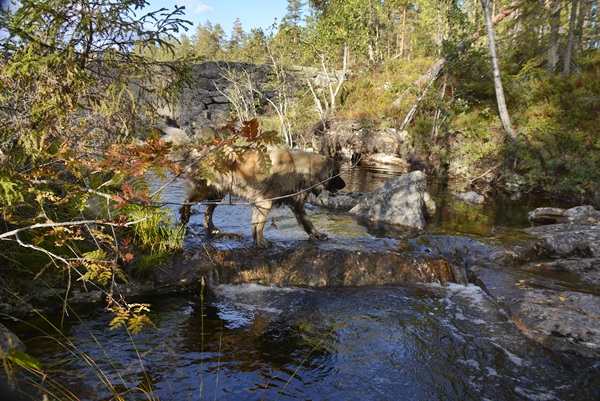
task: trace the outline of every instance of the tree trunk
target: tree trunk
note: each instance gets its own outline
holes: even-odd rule
[[[589,10],[591,6],[591,1],[582,0],[580,7],[576,28],[576,41],[578,46],[578,50],[581,51],[585,48],[584,43],[584,37],[583,33],[584,29],[584,22]]]
[[[558,35],[560,26],[560,22],[561,0],[552,0],[551,5],[550,28],[550,33],[548,47],[547,62],[547,66],[548,72],[552,73],[555,72],[558,61]]]
[[[402,25],[401,34],[400,50],[399,53],[403,58],[404,56],[404,47],[405,41],[406,21],[406,14],[407,6],[404,6],[403,9]]]
[[[507,135],[512,141],[516,141],[516,135],[510,122],[510,117],[507,110],[503,88],[496,51],[495,43],[494,30],[489,7],[488,0],[481,0],[485,17],[489,40],[490,58],[493,72],[494,84],[496,94],[498,110],[502,123],[504,129]]]
[[[569,29],[567,45],[565,52],[563,67],[563,75],[567,76],[570,75],[571,59],[572,59],[575,42],[575,28],[577,16],[577,0],[572,0],[570,17],[569,24]]]

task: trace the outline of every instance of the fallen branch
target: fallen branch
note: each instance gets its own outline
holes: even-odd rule
[[[148,219],[150,217],[144,217],[144,218],[129,222],[123,224],[100,220],[81,220],[69,222],[47,223],[37,223],[26,227],[22,227],[17,229],[0,234],[0,240],[15,236],[19,233],[25,231],[33,230],[39,228],[51,228],[82,225],[92,224],[105,225],[115,227],[125,227],[133,225],[138,224]]]

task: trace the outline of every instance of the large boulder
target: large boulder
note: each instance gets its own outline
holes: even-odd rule
[[[366,197],[348,212],[353,215],[381,223],[399,225],[422,229],[426,224],[426,218],[435,213],[435,205],[427,190],[427,178],[425,173],[421,171],[415,171],[390,180]]]

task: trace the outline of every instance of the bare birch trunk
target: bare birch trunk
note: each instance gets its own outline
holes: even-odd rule
[[[493,72],[494,84],[497,101],[497,106],[504,130],[510,140],[515,141],[516,139],[516,135],[512,127],[506,104],[498,61],[496,51],[494,30],[489,7],[488,0],[481,0],[485,17],[489,40],[490,58]]]
[[[405,34],[406,26],[406,14],[407,6],[404,6],[403,12],[401,36],[400,53],[401,57],[405,56],[404,55]]]

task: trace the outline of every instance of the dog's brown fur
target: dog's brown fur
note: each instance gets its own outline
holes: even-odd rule
[[[186,177],[190,187],[187,202],[199,202],[209,200],[221,200],[225,195],[229,194],[247,199],[253,203],[252,226],[253,239],[257,247],[267,247],[271,244],[263,237],[263,230],[269,211],[273,206],[286,205],[292,210],[299,224],[311,238],[323,239],[327,236],[316,230],[305,210],[305,202],[310,192],[318,196],[324,188],[331,191],[342,189],[346,184],[339,176],[339,171],[335,163],[331,158],[311,152],[281,148],[275,148],[268,152],[271,162],[269,172],[262,168],[257,150],[251,149],[244,152],[242,160],[228,165],[225,172],[217,172],[210,185],[201,177],[199,169],[192,165]],[[205,209],[204,224],[207,233],[219,233],[212,220],[216,204],[208,204]],[[185,132],[170,127],[162,130],[167,133],[165,138],[177,145],[185,144]],[[182,220],[189,220],[190,206],[186,204],[182,211]]]

